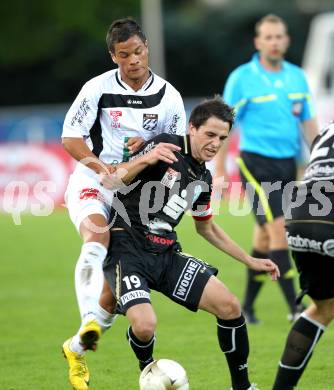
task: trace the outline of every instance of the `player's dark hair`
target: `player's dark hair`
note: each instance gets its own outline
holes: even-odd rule
[[[196,128],[198,128],[204,124],[210,117],[215,117],[225,122],[228,122],[231,130],[234,122],[234,112],[233,108],[228,105],[217,95],[215,98],[207,100],[197,105],[192,111],[190,115],[189,122]]]
[[[273,23],[278,23],[282,24],[285,28],[286,33],[288,33],[288,27],[284,20],[280,17],[274,14],[267,14],[258,21],[255,25],[255,36],[258,36],[260,32],[260,28],[262,24],[266,22]]]
[[[115,44],[126,41],[130,38],[136,35],[144,42],[146,42],[146,35],[142,32],[141,28],[135,20],[128,18],[123,19],[119,19],[114,21],[109,28],[107,34],[106,39],[107,47],[110,52],[114,53]]]

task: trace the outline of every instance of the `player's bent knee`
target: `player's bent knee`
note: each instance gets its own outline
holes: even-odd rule
[[[110,232],[108,230],[106,231],[98,232],[90,231],[85,234],[83,238],[85,243],[90,242],[98,242],[105,246],[107,249],[109,245],[110,236]]]
[[[153,336],[156,328],[156,319],[150,318],[151,319],[143,318],[138,318],[132,322],[132,329],[136,337],[142,341],[146,341],[150,340]]]
[[[241,306],[239,301],[237,297],[232,294],[230,294],[227,300],[226,298],[218,305],[216,316],[222,319],[228,320],[230,319],[234,319],[240,317],[241,313]]]
[[[80,234],[82,238],[85,243],[90,242],[98,242],[108,248],[110,239],[110,234],[107,220],[103,215],[97,214],[92,214],[85,218],[80,224]]]
[[[334,318],[334,299],[331,299],[326,302],[324,302],[321,304],[316,305],[316,309],[317,311],[321,316],[326,323],[330,323]]]

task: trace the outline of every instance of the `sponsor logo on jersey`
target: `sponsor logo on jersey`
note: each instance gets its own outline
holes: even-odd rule
[[[140,299],[146,299],[150,300],[150,295],[147,291],[143,290],[134,290],[136,291],[131,291],[121,296],[120,298],[122,305],[124,305],[133,300]]]
[[[201,268],[201,264],[197,262],[194,258],[190,258],[183,269],[179,279],[177,283],[173,292],[173,296],[185,302],[190,291],[197,274]]]
[[[158,122],[158,114],[145,114],[144,112],[143,117],[143,128],[146,130],[150,131],[154,130],[157,126]]]
[[[176,242],[174,241],[176,240],[166,238],[164,237],[159,236],[152,234],[148,234],[147,236],[146,234],[146,239],[147,239],[153,242],[154,243],[166,246],[169,246]]]
[[[171,124],[169,128],[168,130],[167,128],[167,133],[171,134],[175,134],[177,133],[178,123],[179,119],[180,121],[180,116],[176,114],[174,114],[172,120]]]
[[[151,219],[147,225],[146,225],[150,233],[155,234],[162,234],[165,232],[172,232],[173,229],[171,225],[167,222],[159,218],[155,217],[152,221]]]
[[[130,99],[130,97],[127,101],[127,105],[131,106],[132,105],[141,105],[143,104],[142,100],[138,99]]]
[[[320,241],[315,241],[317,240],[301,237],[300,235],[294,236],[288,234],[290,233],[286,234],[289,247],[297,251],[312,251],[320,253],[322,253],[322,247],[323,243]]]
[[[130,160],[133,160],[146,154],[150,152],[156,145],[154,141],[153,141],[146,145],[146,147],[140,152],[135,154],[134,156],[130,157]]]
[[[71,126],[74,126],[76,122],[77,123],[80,125],[82,125],[84,119],[88,114],[88,113],[91,109],[89,105],[88,101],[85,97],[81,102],[77,111],[71,120]]]
[[[112,119],[111,120],[111,127],[116,128],[120,128],[119,118],[122,116],[122,111],[116,110],[110,110],[110,115]]]
[[[161,178],[161,183],[165,186],[171,189],[175,183],[178,177],[178,172],[173,169],[169,167],[165,173],[162,179]]]
[[[323,250],[325,254],[331,257],[334,257],[334,239],[327,239],[323,244]]]

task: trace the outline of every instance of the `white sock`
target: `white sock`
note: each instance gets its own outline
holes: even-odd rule
[[[110,328],[118,316],[117,314],[112,314],[107,311],[104,309],[98,304],[97,306],[96,315],[96,319],[100,326],[103,333]],[[72,339],[70,343],[70,350],[81,355],[85,355],[85,351],[82,346],[80,335],[79,337],[80,328],[78,332]]]
[[[112,314],[107,311],[104,309],[98,304],[97,307],[96,315],[96,319],[101,327],[101,329],[103,333],[110,328],[116,319],[118,315],[116,314]]]
[[[82,245],[81,253],[76,265],[75,272],[75,286],[82,322],[86,322],[96,318],[97,306],[102,289],[104,280],[102,265],[107,253],[105,246],[97,242],[89,242]]]
[[[69,347],[71,351],[79,354],[80,355],[84,355],[85,353],[85,351],[81,343],[80,342],[81,340],[78,332],[75,336],[73,336],[71,341]]]

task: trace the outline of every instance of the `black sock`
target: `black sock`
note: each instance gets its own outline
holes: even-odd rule
[[[293,324],[288,336],[285,347],[279,366],[273,390],[292,390],[297,384],[307,364],[311,357],[313,349],[320,338],[325,329],[325,327],[313,321],[304,314]]]
[[[281,276],[278,280],[280,286],[291,311],[291,312],[295,312],[296,304],[296,294],[293,279],[294,275],[294,271],[291,265],[288,249],[280,249],[278,250],[272,250],[269,255],[270,259],[277,264],[279,268]]]
[[[220,348],[224,353],[228,364],[231,377],[232,385],[233,390],[246,390],[251,386],[248,377],[248,368],[247,361],[249,353],[249,346],[247,330],[245,319],[242,315],[238,319],[228,320],[217,319],[217,331]]]
[[[247,283],[244,300],[243,307],[247,312],[252,313],[254,312],[254,307],[253,309],[254,302],[264,282],[264,278],[268,278],[265,272],[255,271],[248,268],[247,273]],[[258,258],[266,258],[267,254],[258,251],[253,249],[251,256]]]
[[[131,347],[140,363],[140,367],[144,367],[153,360],[153,353],[155,338],[155,334],[149,341],[145,342],[144,342],[138,339],[134,334],[132,330],[131,326],[129,326],[126,336],[128,340]]]

